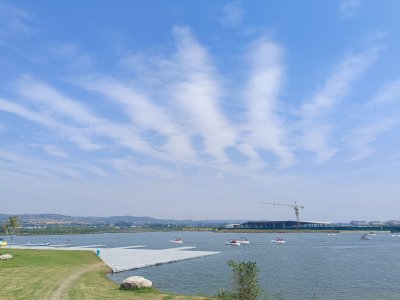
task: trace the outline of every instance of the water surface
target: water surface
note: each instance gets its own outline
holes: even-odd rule
[[[146,245],[150,248],[157,249],[185,246],[195,246],[198,250],[221,251],[221,254],[111,275],[110,278],[118,282],[131,275],[141,275],[153,281],[154,286],[163,291],[188,294],[215,295],[220,288],[229,289],[231,271],[227,265],[229,258],[238,261],[255,261],[260,269],[259,278],[260,284],[265,294],[281,296],[286,299],[400,299],[400,286],[398,282],[400,275],[400,239],[392,237],[388,234],[379,234],[366,241],[360,239],[360,234],[347,233],[329,236],[325,233],[295,233],[279,234],[288,242],[283,245],[270,243],[278,234],[262,233],[250,233],[245,235],[252,244],[233,247],[224,244],[230,239],[239,237],[244,234],[201,232],[164,232],[162,233],[93,234],[86,235],[15,237],[17,243],[40,243],[47,242],[55,244],[63,243],[70,239],[74,245],[106,244],[111,247],[138,245]],[[185,244],[175,245],[168,242],[178,236],[184,240]]]

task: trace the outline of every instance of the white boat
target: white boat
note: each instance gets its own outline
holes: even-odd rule
[[[27,245],[28,246],[36,246],[34,247],[43,246],[50,246],[50,243],[32,243],[28,242]]]
[[[235,240],[235,241],[241,244],[250,244],[250,242],[247,238],[243,237],[239,238],[241,239]]]
[[[369,234],[371,236],[376,236],[376,233],[371,231]]]
[[[273,240],[271,240],[271,242],[280,244],[284,244],[287,242],[283,239],[281,238],[277,238]]]
[[[224,243],[227,245],[235,246],[239,246],[242,244],[240,243],[236,240],[229,240],[231,241]]]
[[[331,236],[336,236],[336,234],[334,233],[329,233],[326,235]]]
[[[368,234],[363,234],[361,237],[362,240],[370,240],[371,238],[371,236],[370,238]]]
[[[183,243],[182,239],[178,238],[173,239],[175,240],[170,240],[171,243],[182,244]]]

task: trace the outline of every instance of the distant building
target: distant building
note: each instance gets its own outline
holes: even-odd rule
[[[355,226],[369,226],[369,223],[367,221],[363,221],[354,220],[350,221],[350,225]]]
[[[383,226],[384,224],[384,222],[380,221],[369,221],[369,223],[368,221],[369,225],[374,226]]]
[[[224,226],[224,228],[229,229],[241,228],[241,224],[228,224]]]
[[[248,229],[282,229],[305,228],[316,228],[327,227],[332,225],[331,222],[325,222],[299,221],[301,222],[293,221],[248,221],[242,224],[241,223],[241,228]]]
[[[388,225],[393,225],[391,226],[396,225],[400,225],[400,220],[388,220],[390,221],[386,221],[385,224]]]

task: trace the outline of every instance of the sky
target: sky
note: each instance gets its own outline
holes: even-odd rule
[[[400,58],[400,2],[395,0],[289,1],[264,0],[240,1],[185,0],[105,1],[0,0],[0,185],[1,213],[57,213],[79,216],[135,215],[160,218],[195,219],[285,220],[294,218],[293,208],[259,204],[265,202],[304,205],[301,220],[332,221],[400,219]]]

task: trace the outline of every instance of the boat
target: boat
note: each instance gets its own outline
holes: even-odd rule
[[[336,234],[334,233],[329,233],[326,235],[331,236],[336,236]]]
[[[376,233],[371,231],[369,233],[370,236],[376,236]]]
[[[236,240],[229,240],[231,241],[224,243],[227,245],[235,246],[239,246],[242,244]]]
[[[50,243],[33,243],[33,244],[29,242],[28,241],[27,246],[50,246]]]
[[[250,244],[250,242],[247,238],[243,237],[242,237],[239,239],[235,241],[241,244]]]
[[[362,240],[370,240],[371,238],[371,236],[370,238],[368,234],[363,234],[361,237]]]
[[[280,237],[277,238],[273,240],[271,240],[271,242],[280,244],[284,244],[287,242],[282,238],[278,238]]]
[[[2,239],[0,239],[0,247],[6,247],[8,245],[6,240]]]
[[[170,240],[171,243],[182,244],[183,242],[184,241],[180,238],[175,238],[174,240]]]

